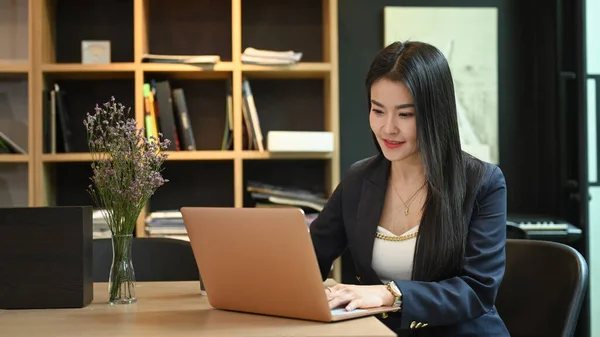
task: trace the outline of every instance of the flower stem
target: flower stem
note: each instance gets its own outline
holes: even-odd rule
[[[130,235],[112,235],[113,251],[113,262],[111,268],[109,283],[109,301],[111,304],[132,303],[136,301],[135,296],[135,276],[133,266],[131,259],[131,247],[133,235],[129,234]]]

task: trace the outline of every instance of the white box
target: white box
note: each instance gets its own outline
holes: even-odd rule
[[[271,152],[330,152],[334,151],[334,138],[332,132],[308,131],[269,131],[267,135],[267,149]]]
[[[82,40],[82,64],[104,64],[111,63],[111,46],[110,41],[92,40]]]

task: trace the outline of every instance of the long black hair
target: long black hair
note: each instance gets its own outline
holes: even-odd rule
[[[435,281],[456,275],[460,272],[465,251],[469,222],[464,216],[465,199],[473,192],[474,186],[478,184],[483,172],[483,163],[462,151],[460,141],[453,81],[450,68],[444,55],[435,47],[426,43],[414,41],[392,43],[378,53],[371,65],[366,80],[366,86],[369,105],[371,100],[370,89],[374,82],[382,78],[404,83],[415,101],[417,138],[427,181],[428,193],[425,201],[415,256],[413,263],[413,280]],[[373,133],[373,139],[378,152],[382,154],[380,147]]]

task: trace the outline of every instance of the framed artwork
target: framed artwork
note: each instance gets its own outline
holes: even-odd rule
[[[435,46],[447,57],[452,73],[455,87],[458,118],[462,147],[464,151],[487,162],[498,164],[498,82],[497,9],[492,7],[419,7],[389,6],[384,8],[384,47],[396,41],[404,41],[409,40],[426,42]]]

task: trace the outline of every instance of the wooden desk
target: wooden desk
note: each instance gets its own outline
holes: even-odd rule
[[[144,337],[167,336],[298,336],[396,336],[375,317],[364,318],[334,323],[323,323],[217,310],[210,307],[206,296],[201,296],[198,282],[151,282],[149,283],[137,283],[136,292],[138,302],[132,305],[112,306],[107,304],[107,283],[99,283],[94,286],[94,302],[85,308],[77,309],[15,310],[0,310],[0,336],[25,337],[113,336]]]

